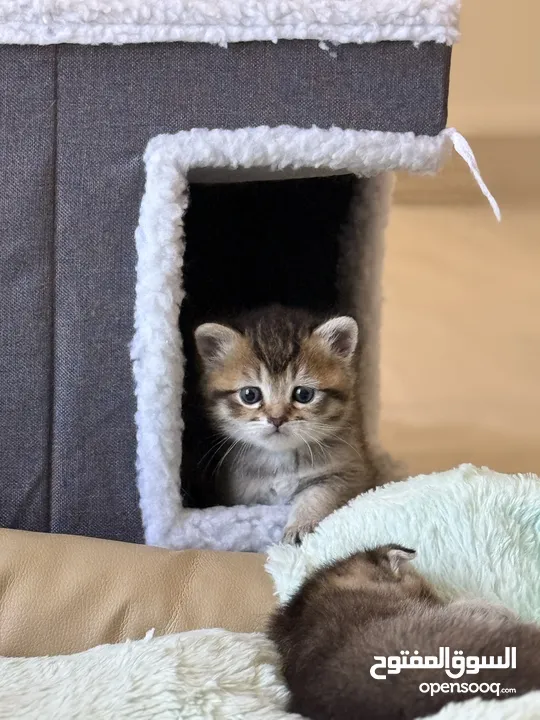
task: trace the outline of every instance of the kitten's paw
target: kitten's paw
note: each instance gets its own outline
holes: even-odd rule
[[[282,541],[283,543],[300,545],[305,536],[313,532],[318,525],[320,521],[311,521],[307,523],[295,524],[286,527],[283,534]]]

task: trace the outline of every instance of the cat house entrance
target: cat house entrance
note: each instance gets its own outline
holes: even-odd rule
[[[225,320],[243,311],[274,303],[303,308],[322,314],[354,311],[355,302],[350,293],[346,266],[356,264],[346,229],[351,223],[351,212],[361,199],[362,181],[351,175],[223,183],[192,183],[189,190],[189,205],[184,221],[184,243],[183,281],[185,294],[180,313],[180,326],[185,357],[185,371],[182,410],[184,425],[182,448],[181,484],[184,506],[207,507],[215,503],[205,487],[197,482],[217,440],[207,421],[199,391],[199,380],[194,341],[194,330],[201,322]],[[355,236],[355,244],[362,240]]]

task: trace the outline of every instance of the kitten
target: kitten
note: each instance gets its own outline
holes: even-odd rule
[[[218,464],[211,472],[219,502],[226,505],[293,503],[284,536],[284,541],[297,542],[326,516],[358,494],[376,483],[374,466],[362,442],[357,417],[354,357],[359,329],[354,319],[345,315],[323,321],[304,311],[272,306],[239,317],[229,324],[205,323],[195,330],[195,339],[202,366],[202,388],[210,417],[218,434],[214,456]]]
[[[340,718],[368,718],[372,720],[410,720],[434,713],[449,702],[459,702],[475,696],[471,693],[441,692],[433,694],[418,689],[422,683],[500,683],[500,688],[516,688],[516,696],[540,688],[540,627],[519,622],[510,611],[481,602],[442,602],[427,582],[408,565],[415,552],[397,545],[388,545],[354,555],[314,574],[288,603],[276,611],[270,623],[269,636],[276,644],[281,657],[284,675],[291,694],[288,710],[315,720],[336,720]],[[400,674],[387,674],[387,670],[375,669],[378,675],[386,675],[386,679],[376,679],[369,673],[378,656],[403,658],[401,651],[439,657],[439,648],[449,647],[452,658],[455,650],[462,650],[465,658],[473,656],[505,656],[505,648],[516,648],[516,669],[482,669],[478,672],[452,680],[442,668],[401,668]],[[497,699],[494,689],[483,698]],[[510,695],[499,694],[500,700]]]

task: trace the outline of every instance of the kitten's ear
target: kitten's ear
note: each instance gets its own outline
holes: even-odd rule
[[[412,560],[416,555],[416,551],[399,545],[388,545],[387,555],[391,569],[395,574],[399,574],[405,564]]]
[[[229,353],[240,338],[240,334],[231,328],[217,323],[204,323],[195,329],[195,339],[198,352],[205,365],[210,367],[224,358]]]
[[[314,331],[314,335],[318,336],[323,339],[333,352],[341,357],[347,359],[351,357],[356,347],[358,339],[358,327],[356,322],[352,317],[346,316],[341,316],[329,320],[317,327]]]

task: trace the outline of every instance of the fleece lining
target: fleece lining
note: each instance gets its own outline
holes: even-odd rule
[[[319,0],[191,0],[187,3],[176,0],[118,0],[113,3],[103,0],[8,0],[0,5],[0,43],[41,45],[61,43],[97,44],[102,43],[116,44],[179,41],[216,43],[225,47],[229,42],[295,39],[308,39],[341,43],[363,43],[390,40],[420,42],[432,41],[451,44],[458,39],[459,0]]]

